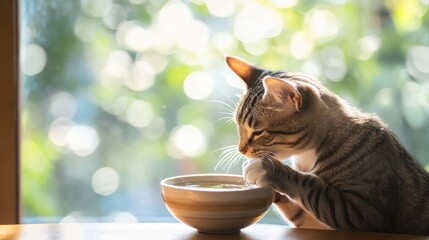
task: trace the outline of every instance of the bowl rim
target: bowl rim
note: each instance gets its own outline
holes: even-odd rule
[[[250,188],[236,189],[222,189],[224,190],[205,188],[193,188],[185,186],[180,186],[168,183],[168,181],[175,180],[173,179],[192,177],[216,176],[235,177],[239,177],[243,178],[242,175],[234,174],[228,174],[208,173],[204,173],[200,174],[191,174],[179,175],[171,177],[165,178],[160,181],[160,185],[163,187],[167,187],[175,189],[189,190],[193,191],[202,192],[214,192],[218,193],[233,192],[246,192],[265,189],[272,187],[269,185],[262,187],[256,185],[252,185],[255,186]]]

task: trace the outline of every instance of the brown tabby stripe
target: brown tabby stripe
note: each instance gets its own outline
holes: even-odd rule
[[[301,144],[305,140],[306,140],[307,137],[308,139],[309,132],[305,132],[307,133],[302,134],[299,138],[294,141],[290,142],[285,142],[284,145],[288,145],[292,147],[295,147]]]
[[[294,182],[303,188],[311,191],[305,191],[309,195],[301,197],[304,206],[312,211],[317,218],[338,229],[346,227],[351,230],[357,229],[356,223],[363,222],[364,218],[360,208],[355,205],[354,201],[351,201],[350,197],[354,197],[354,199],[358,199],[366,204],[372,205],[372,203],[367,203],[369,200],[358,194],[353,192],[340,193],[335,189],[329,186],[323,187],[317,187],[315,186],[317,179],[310,175],[297,175],[300,173],[292,172],[289,176],[290,182]],[[320,201],[321,199],[325,199],[328,206],[329,211],[321,211],[323,207]],[[341,226],[339,223],[339,219],[340,217],[346,226]]]
[[[248,126],[252,128],[256,128],[253,126],[254,121],[253,123],[254,118],[253,115],[250,115],[248,118]]]
[[[264,131],[255,131],[254,133],[253,131],[248,139],[248,144],[250,144],[254,141],[254,137],[262,133]]]
[[[260,95],[264,90],[265,89],[261,88],[254,91],[257,91],[252,95],[248,97],[250,99],[247,104],[248,105],[243,105],[242,109],[246,109],[246,111],[244,114],[242,121],[243,123],[247,121],[247,118],[252,111],[253,108],[256,102],[260,97]]]
[[[368,136],[370,133],[370,131],[362,131],[353,131],[348,138],[342,141],[338,141],[332,140],[337,143],[329,151],[325,151],[327,150],[321,152],[321,148],[317,151],[322,153],[317,160],[315,165],[322,165],[323,161],[332,160],[333,155],[336,160],[327,166],[333,165],[331,167],[327,168],[326,164],[323,169],[327,169],[322,171],[319,170],[317,174],[319,174],[331,168],[337,166],[335,165],[343,163],[341,160],[348,159],[351,155],[355,154],[355,149],[363,149],[364,144],[368,142]],[[349,147],[348,151],[340,150],[345,146],[352,146],[354,147]],[[326,142],[322,142],[322,146],[329,146],[330,144]],[[355,142],[357,138],[360,141]]]
[[[291,142],[281,141],[274,141],[269,143],[263,144],[260,145],[264,145],[262,146],[267,147],[277,145],[284,145],[292,147],[297,147],[298,145],[302,145],[306,143],[310,140],[312,140],[308,137],[309,133],[307,132],[306,132],[296,140]]]
[[[319,170],[317,172],[318,176],[328,172],[332,169],[336,169],[340,165],[344,164],[347,160],[351,158],[358,159],[362,159],[364,155],[370,153],[382,145],[385,141],[386,136],[384,133],[382,136],[377,142],[376,144],[371,146],[371,149],[367,149],[367,147],[365,147],[365,143],[372,142],[374,137],[379,138],[378,133],[371,132],[373,133],[369,136],[361,137],[360,141],[355,144],[347,151],[346,151],[334,161],[331,161],[330,164],[324,166]],[[344,167],[349,171],[355,171],[357,163],[361,162],[361,164],[369,164],[364,161],[354,161],[350,164],[356,165],[354,167],[348,166]],[[345,171],[343,174],[347,174]],[[337,177],[341,178],[340,176]],[[376,161],[373,162],[376,163]]]
[[[287,131],[271,130],[267,130],[267,132],[271,135],[290,135],[297,134],[305,130],[306,128],[307,130],[308,125],[306,125],[302,126],[302,127],[292,131]]]
[[[349,204],[350,202],[352,209],[353,207],[355,212],[358,216],[359,220],[363,221],[364,217],[362,212],[361,211],[362,208],[357,207],[355,204],[356,201],[358,201],[369,207],[373,208],[373,210],[377,211],[379,207],[378,203],[374,202],[375,200],[374,201],[366,196],[363,196],[363,194],[356,191],[346,190],[342,190],[342,194],[348,196],[348,199],[350,199]],[[351,201],[351,199],[354,199],[354,201]],[[362,206],[362,204],[359,205]]]
[[[332,191],[336,191],[335,189],[328,187],[324,189],[324,191],[320,193],[322,199],[327,199],[327,201],[329,212],[327,211],[320,212],[321,207],[319,202],[316,201],[316,197],[312,198],[308,197],[309,202],[302,202],[310,209],[312,209],[316,217],[331,225],[338,229],[342,228],[338,223],[338,217],[342,219],[350,230],[356,229],[356,225],[352,221],[352,217],[358,222],[364,222],[364,217],[362,212],[362,208],[358,208],[351,199],[349,194],[353,194],[350,191],[347,195],[343,193],[337,192],[338,197],[334,197]],[[368,203],[368,198],[363,197],[356,193],[352,196],[359,196],[359,200],[368,205],[373,205],[370,203]],[[376,208],[374,209],[377,211],[380,209]],[[362,204],[359,206],[362,207]]]
[[[353,215],[349,214],[347,201],[346,200],[343,194],[339,194],[341,202],[343,203],[342,206],[342,211],[344,215],[344,219],[346,224],[350,230],[356,230],[356,228],[352,222],[351,223],[350,217]]]

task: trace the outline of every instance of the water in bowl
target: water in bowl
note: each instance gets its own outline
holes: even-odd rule
[[[179,183],[174,185],[179,186],[180,186],[192,188],[199,188],[217,190],[239,190],[251,188],[253,187],[249,186],[239,183],[229,183],[209,182],[201,182],[197,183],[191,182],[187,182],[183,183]]]

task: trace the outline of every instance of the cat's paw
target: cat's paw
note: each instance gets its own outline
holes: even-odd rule
[[[262,159],[256,159],[258,158],[254,159],[250,159],[246,161],[243,165],[243,177],[249,182],[253,184],[255,184],[261,187],[263,187],[271,184],[267,177],[267,172],[264,166],[264,163]]]

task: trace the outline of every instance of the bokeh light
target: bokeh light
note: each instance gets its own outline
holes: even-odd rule
[[[80,0],[82,10],[85,13],[89,16],[94,17],[101,17],[107,14],[110,10],[112,6],[113,1],[111,0]]]
[[[160,31],[168,36],[173,37],[177,36],[181,34],[188,28],[190,23],[194,20],[191,12],[189,8],[182,2],[177,0],[171,0],[166,3],[158,13],[156,21]]]
[[[369,35],[370,36],[365,36],[359,39],[357,47],[357,57],[361,60],[367,60],[371,58],[375,52],[379,49],[381,44],[380,40],[377,36],[373,36]]]
[[[52,115],[58,118],[59,117],[71,118],[75,115],[77,108],[77,104],[76,100],[70,93],[66,92],[61,92],[54,94],[51,98],[51,102],[50,107]]]
[[[121,79],[125,79],[129,77],[131,75],[130,72],[131,67],[133,63],[132,59],[129,54],[125,51],[119,50],[115,51],[113,51],[109,54],[107,62],[107,67],[110,74],[117,77]]]
[[[140,128],[148,126],[150,124],[154,117],[154,113],[151,104],[141,100],[137,100],[137,101],[132,102],[129,106],[126,113],[126,118],[129,123],[134,126]]]
[[[211,77],[208,73],[199,71],[191,73],[187,76],[183,85],[183,86],[185,93],[189,98],[199,100],[205,99],[209,97],[212,91],[213,87],[213,81]]]
[[[226,17],[230,16],[235,12],[237,3],[236,1],[226,0],[206,0],[207,7],[209,11],[213,16],[220,17]]]
[[[80,16],[76,21],[74,27],[74,33],[82,40],[86,42],[90,42],[94,40],[96,36],[96,33],[99,27],[99,26],[95,20],[89,17],[85,16]]]
[[[418,79],[423,80],[429,80],[429,46],[413,46],[408,52],[406,62],[406,67],[409,74]]]
[[[296,32],[292,37],[290,44],[290,52],[293,57],[297,59],[305,59],[310,57],[313,52],[314,47],[314,43],[312,38],[309,34],[302,32]]]
[[[30,44],[23,46],[21,49],[21,54],[20,58],[21,62],[21,70],[25,75],[29,76],[33,76],[42,72],[46,65],[47,61],[47,55],[45,51],[40,45],[34,44]]]
[[[236,49],[237,45],[237,41],[235,37],[231,34],[227,32],[217,32],[211,39],[211,41],[213,45],[219,52],[224,53],[229,53],[233,52]]]
[[[99,169],[93,174],[92,181],[92,187],[94,191],[98,194],[105,196],[107,196],[115,192],[119,188],[120,180],[119,174],[113,169],[109,167],[103,167]]]
[[[69,131],[74,125],[74,124],[70,119],[66,118],[62,117],[64,118],[58,118],[53,121],[50,125],[49,130],[49,138],[51,142],[58,146],[62,147],[66,147],[68,143],[67,140],[67,136]]]
[[[310,30],[317,39],[323,40],[328,39],[335,36],[339,29],[339,24],[334,14],[326,10],[312,9],[307,13],[305,17],[305,21]]]
[[[262,39],[267,38],[271,38],[279,35],[283,28],[283,22],[281,17],[278,12],[272,10],[261,5],[255,4],[249,4],[251,5],[239,11],[237,18],[234,24],[234,35],[241,41],[245,43],[256,42]]]
[[[347,66],[345,63],[344,59],[344,55],[341,49],[337,47],[330,46],[325,49],[321,52],[322,56],[322,61],[324,64],[324,73],[327,79],[336,82],[343,80],[347,72]]]
[[[67,134],[67,142],[70,149],[77,155],[83,157],[87,156],[93,153],[99,144],[99,139],[97,131],[93,128],[89,126],[85,125],[76,125],[71,127]]]
[[[119,223],[137,223],[139,222],[138,218],[131,213],[127,212],[120,212],[115,214],[114,222]]]
[[[276,7],[281,8],[291,8],[297,5],[297,4],[299,0],[272,0],[273,4],[274,3]]]
[[[103,16],[103,22],[108,28],[112,30],[116,30],[119,24],[126,19],[126,14],[127,16],[126,10],[122,5],[118,4],[113,4],[109,12]]]
[[[199,156],[205,152],[207,148],[207,142],[205,134],[201,130],[195,126],[190,124],[186,125],[179,126],[173,130],[169,140],[169,144],[168,148],[170,155],[176,158],[191,157],[195,157]]]
[[[125,78],[125,85],[129,88],[135,91],[143,91],[148,89],[153,86],[154,82],[155,82],[156,72],[154,68],[150,63],[143,61],[136,61],[132,69],[132,76],[129,78]]]
[[[186,26],[180,33],[178,37],[179,44],[183,49],[194,52],[200,52],[208,47],[209,36],[209,32],[208,28],[206,24],[200,21],[196,20],[191,20]]]

